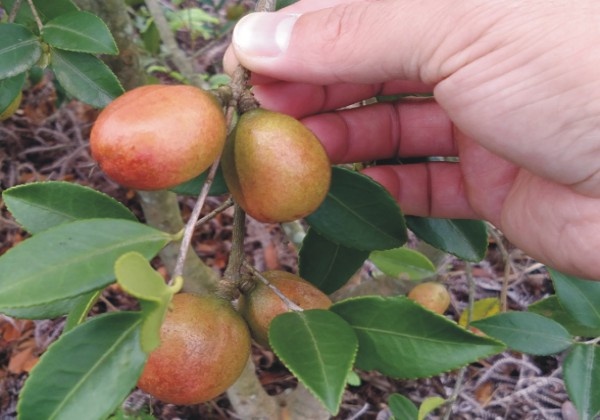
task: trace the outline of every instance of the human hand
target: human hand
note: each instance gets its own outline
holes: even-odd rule
[[[458,156],[460,163],[434,162],[369,168],[364,172],[383,184],[397,199],[406,214],[450,218],[482,218],[498,226],[511,241],[533,257],[557,269],[580,276],[600,279],[600,266],[596,263],[600,240],[600,49],[600,3],[594,0],[524,1],[379,0],[303,0],[277,13],[245,17],[235,29],[232,48],[225,59],[229,69],[237,60],[252,71],[256,95],[263,106],[298,116],[320,138],[334,164],[399,157]],[[400,101],[338,111],[342,107],[373,96],[432,91],[436,100]]]

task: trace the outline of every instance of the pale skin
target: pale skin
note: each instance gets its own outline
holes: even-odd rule
[[[334,164],[401,157],[459,156],[459,163],[437,162],[379,166],[364,171],[388,189],[406,214],[447,218],[474,218],[486,220],[501,229],[509,240],[539,261],[569,274],[600,280],[600,72],[600,3],[596,0],[353,0],[303,0],[275,14],[246,17],[238,24],[224,64],[229,71],[238,62],[251,70],[255,93],[262,106],[298,117],[319,137]],[[380,104],[349,110],[336,109],[379,94],[395,94],[433,91],[434,99]]]

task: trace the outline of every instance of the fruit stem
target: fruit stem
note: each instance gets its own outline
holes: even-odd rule
[[[173,273],[172,277],[169,282],[169,286],[173,284],[173,279],[183,275],[185,260],[191,244],[191,242],[195,227],[200,217],[201,212],[207,197],[214,178],[220,161],[220,155],[214,162],[211,167],[208,175],[192,211],[192,213],[185,227],[183,237],[177,258],[176,264]]]
[[[245,234],[244,230],[245,226],[245,211],[236,203],[234,213],[234,217],[232,231],[232,243],[228,263],[224,275],[225,279],[237,285],[240,280],[240,273],[244,258],[244,240]]]
[[[246,261],[243,261],[243,266],[250,270],[252,274],[262,282],[274,292],[286,305],[290,310],[297,312],[301,312],[304,310],[299,306],[297,305],[289,299],[275,286],[271,283],[254,267]]]

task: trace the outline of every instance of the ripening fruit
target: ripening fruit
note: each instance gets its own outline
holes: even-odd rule
[[[202,296],[184,293],[173,296],[172,309],[168,312],[160,331],[161,345],[151,353],[138,383],[139,388],[166,403],[186,405],[196,404],[213,399],[229,388],[241,374],[250,354],[251,340],[247,325],[229,301],[214,296]]]
[[[302,123],[287,115],[261,109],[256,109],[245,113],[241,116],[233,134],[227,142],[223,153],[222,168],[227,185],[235,201],[251,216],[259,221],[274,223],[291,221],[305,217],[317,209],[324,199],[329,189],[331,174],[331,165],[323,147],[315,136]]]
[[[19,107],[21,103],[22,99],[22,92],[19,92],[18,94],[12,101],[4,110],[0,111],[0,121],[3,121],[7,119],[13,115]]]
[[[414,287],[408,294],[408,298],[420,304],[430,310],[439,314],[443,314],[448,308],[450,304],[450,295],[445,286],[440,283],[434,282],[424,282]]]
[[[268,348],[268,329],[272,320],[278,315],[289,311],[287,305],[264,283],[257,281],[253,289],[239,297],[238,309],[248,324],[253,337],[257,343]],[[328,309],[332,303],[328,297],[312,284],[296,275],[284,271],[272,270],[261,274],[290,300],[303,309]]]
[[[207,169],[222,151],[226,136],[226,121],[220,105],[211,94],[193,86],[177,85],[147,85],[127,92],[109,104],[100,114],[91,131],[90,144],[93,157],[108,176],[123,186],[141,190],[155,190],[171,188],[195,177]]]

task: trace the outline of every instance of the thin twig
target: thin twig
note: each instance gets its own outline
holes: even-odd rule
[[[473,319],[473,315],[476,287],[472,272],[472,264],[466,261],[465,272],[468,283],[468,290],[469,288],[468,298],[467,319],[465,328],[469,329],[469,327]],[[453,391],[447,402],[447,408],[444,414],[443,420],[449,420],[452,413],[452,407],[461,392],[465,376],[468,368],[466,366],[459,369]]]
[[[40,18],[36,8],[34,4],[33,5],[33,0],[27,0],[32,12],[35,21],[39,31],[41,32],[43,27],[43,24]]]
[[[267,279],[254,267],[251,264],[244,260],[243,265],[252,272],[252,274],[273,291],[286,305],[289,309],[297,312],[301,312],[304,310],[299,306],[286,297],[282,292]]]
[[[511,271],[510,256],[507,250],[502,241],[502,237],[498,234],[494,226],[488,224],[488,231],[495,241],[502,256],[504,266],[502,286],[500,295],[501,307],[501,312],[506,312],[508,308],[508,288],[510,277]]]
[[[16,0],[11,10],[8,18],[8,22],[12,23],[15,19],[18,11],[21,6],[22,0]]]
[[[212,165],[209,171],[209,173],[200,193],[184,230],[184,234],[181,243],[180,249],[177,258],[176,266],[175,266],[172,277],[169,282],[170,286],[174,279],[183,275],[185,260],[190,247],[192,238],[196,224],[199,218],[210,189],[220,161],[220,155]]]
[[[229,197],[220,205],[212,211],[207,214],[203,217],[199,219],[196,223],[195,227],[197,227],[205,223],[224,211],[234,205],[234,203],[231,197]]]

